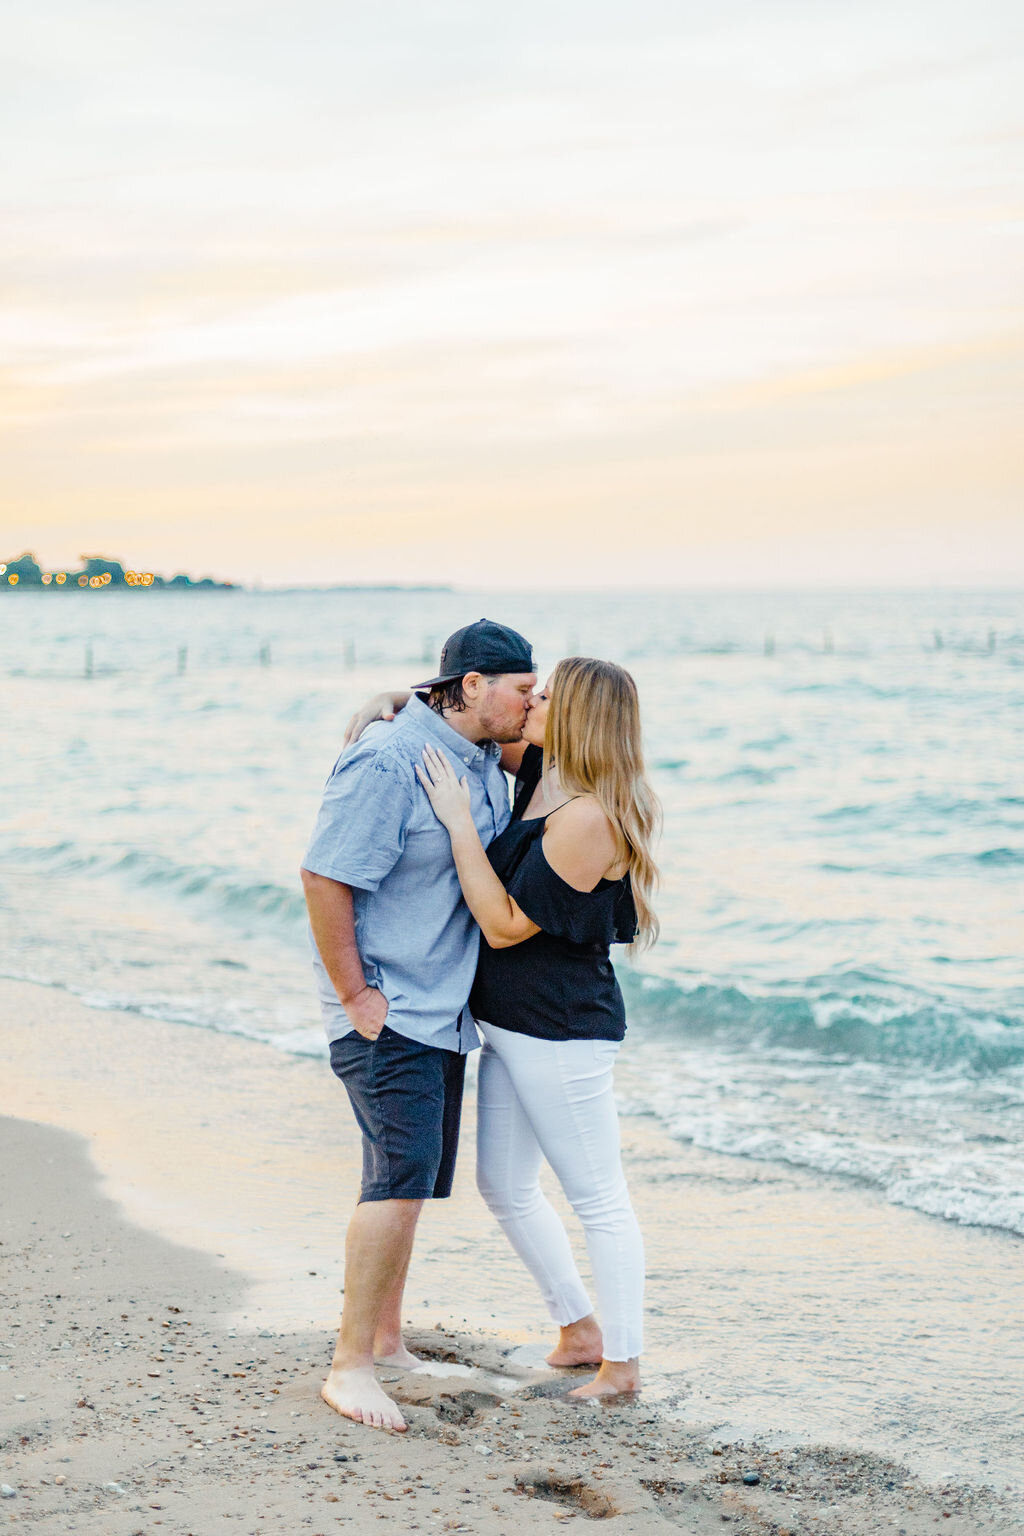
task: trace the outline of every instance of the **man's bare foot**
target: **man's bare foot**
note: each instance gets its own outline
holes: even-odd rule
[[[407,1426],[397,1406],[383,1391],[369,1366],[344,1371],[332,1368],[321,1390],[321,1398],[339,1414],[371,1427],[403,1432]]]
[[[421,1359],[410,1352],[400,1340],[398,1347],[386,1353],[375,1353],[375,1363],[380,1366],[384,1366],[394,1369],[410,1371],[424,1363]]]
[[[579,1400],[611,1397],[637,1393],[641,1386],[638,1361],[614,1362],[605,1360],[601,1364],[598,1374],[593,1380],[574,1389],[567,1394],[570,1399]]]
[[[559,1343],[547,1358],[547,1363],[554,1368],[567,1368],[585,1365],[601,1365],[603,1350],[603,1343],[601,1330],[594,1316],[590,1315],[560,1329]]]

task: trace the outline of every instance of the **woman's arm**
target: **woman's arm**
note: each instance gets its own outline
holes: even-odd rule
[[[518,774],[528,743],[522,740],[517,742],[503,744],[501,752],[501,766],[503,770],[513,776]]]
[[[379,720],[393,720],[396,714],[405,707],[412,695],[407,689],[391,692],[383,692],[374,696],[359,708],[350,718],[347,724],[342,744],[343,748],[357,740],[368,725]]]
[[[438,818],[449,832],[456,869],[465,900],[488,945],[495,949],[517,945],[540,931],[507,893],[487,858],[472,818],[468,783],[465,778],[460,781],[447,758],[427,746],[423,750],[425,769],[417,767],[416,771]]]

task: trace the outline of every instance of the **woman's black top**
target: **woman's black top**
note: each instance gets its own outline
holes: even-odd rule
[[[511,822],[488,849],[490,861],[508,893],[541,931],[520,944],[493,951],[483,941],[470,1006],[475,1017],[511,1031],[551,1040],[588,1039],[622,1040],[625,1032],[625,1008],[609,955],[610,944],[632,942],[638,925],[628,874],[616,881],[602,879],[592,892],[580,892],[562,879],[547,862],[542,844],[546,818],[521,819],[541,774],[542,750],[528,746],[518,778]]]

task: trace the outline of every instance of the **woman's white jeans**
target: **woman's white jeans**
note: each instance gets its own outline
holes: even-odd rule
[[[484,1044],[479,1067],[477,1181],[480,1192],[539,1286],[553,1321],[564,1327],[594,1311],[575,1264],[563,1224],[539,1187],[541,1160],[546,1157],[583,1226],[598,1299],[606,1360],[627,1361],[641,1354],[644,1271],[643,1244],[622,1169],[612,1074],[619,1044],[602,1040],[552,1041],[537,1039],[479,1022]]]

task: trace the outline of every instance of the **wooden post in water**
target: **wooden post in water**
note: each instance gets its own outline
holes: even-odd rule
[[[86,679],[90,679],[94,676],[93,659],[93,648],[91,643],[87,643],[85,649],[85,654],[84,675]]]
[[[178,675],[182,675],[186,672],[188,651],[186,646],[179,646],[177,654],[177,671]]]

